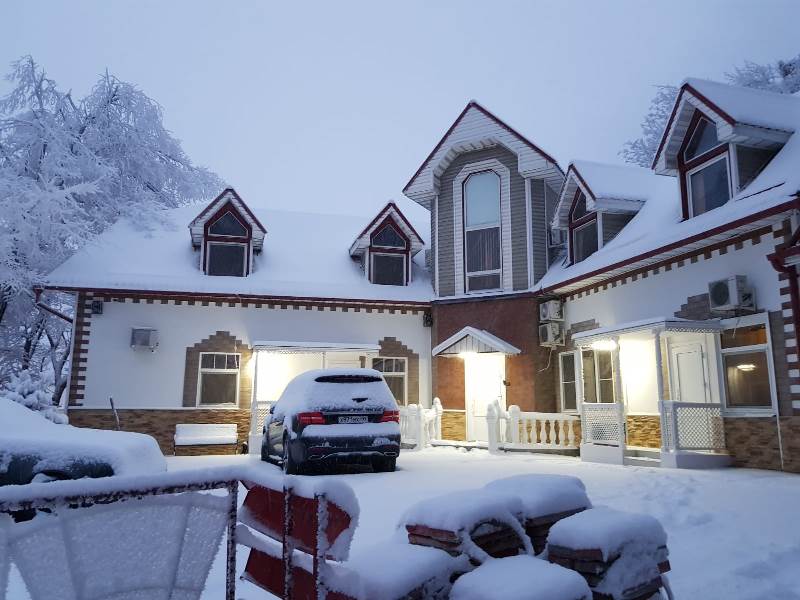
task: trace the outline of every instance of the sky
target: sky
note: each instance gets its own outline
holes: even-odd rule
[[[276,208],[370,215],[389,200],[402,198],[402,188],[470,99],[476,99],[566,166],[574,158],[618,163],[622,143],[639,135],[639,125],[658,84],[677,84],[687,76],[724,80],[724,73],[747,60],[763,63],[800,54],[796,26],[800,19],[800,3],[795,0],[657,1],[468,1],[322,2],[87,1],[17,2],[0,5],[0,73],[16,58],[30,53],[62,87],[83,95],[105,69],[138,86],[163,106],[165,122],[194,161],[212,168],[250,204]],[[0,81],[0,93],[8,92],[9,84]]]

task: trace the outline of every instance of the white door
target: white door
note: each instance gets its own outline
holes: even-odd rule
[[[468,356],[464,358],[465,378],[465,397],[467,416],[467,441],[488,441],[488,432],[486,420],[487,405],[497,402],[505,411],[505,387],[503,382],[505,378],[505,355],[498,353],[486,353]]]
[[[683,402],[705,403],[710,401],[706,363],[702,343],[689,343],[672,346],[670,350],[671,360],[671,396],[673,400]]]

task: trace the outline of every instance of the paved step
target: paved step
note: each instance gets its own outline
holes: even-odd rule
[[[647,458],[651,458],[660,459],[661,454],[660,449],[644,447],[629,446],[627,448],[626,446],[625,457]]]
[[[656,467],[660,467],[661,461],[659,457],[639,456],[625,456],[623,464],[633,466]]]

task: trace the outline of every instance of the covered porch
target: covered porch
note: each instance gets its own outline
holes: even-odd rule
[[[665,318],[655,318],[587,331],[573,335],[574,350],[570,353],[577,375],[574,389],[582,426],[581,456],[583,460],[621,464],[642,462],[673,467],[709,467],[726,465],[729,460],[726,449],[723,418],[724,389],[720,345],[721,324],[717,321],[694,321]],[[562,354],[562,390],[564,358]]]

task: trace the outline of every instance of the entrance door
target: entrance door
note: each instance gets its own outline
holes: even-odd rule
[[[500,353],[486,353],[468,356],[464,358],[465,376],[465,398],[467,417],[467,441],[488,441],[488,432],[486,420],[487,406],[492,403],[498,402],[501,408],[505,411],[505,387],[503,382],[505,378],[505,355]]]
[[[683,402],[703,403],[710,402],[710,395],[705,357],[702,343],[688,343],[672,346],[670,350],[671,362],[671,395],[673,400]]]

